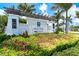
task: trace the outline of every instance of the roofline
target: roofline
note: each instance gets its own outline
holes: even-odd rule
[[[8,8],[5,10],[4,11],[9,14],[13,14],[23,16],[34,18],[47,20],[52,20],[52,17],[51,17],[40,15],[36,14],[38,15],[34,14],[32,14],[21,12],[20,10],[10,9],[12,8]]]

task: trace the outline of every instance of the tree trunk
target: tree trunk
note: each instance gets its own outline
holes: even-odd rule
[[[66,20],[65,31],[66,35],[68,32],[68,18],[67,20],[68,16],[68,11],[66,11]]]
[[[56,34],[59,34],[59,23],[57,19],[57,25]]]

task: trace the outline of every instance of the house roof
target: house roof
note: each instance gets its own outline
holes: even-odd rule
[[[43,19],[48,20],[52,20],[52,17],[46,16],[45,14],[45,16],[37,14],[31,14],[22,12],[19,10],[14,9],[10,8],[6,8],[8,9],[4,10],[6,13],[19,15],[21,16],[25,16],[33,18]]]

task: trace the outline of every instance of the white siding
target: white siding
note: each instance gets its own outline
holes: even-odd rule
[[[19,33],[19,20],[18,15],[16,15],[10,14],[8,17],[8,21],[6,29],[5,34],[10,35],[16,34],[17,36]],[[12,27],[12,19],[16,19],[16,27],[18,28],[14,29]]]
[[[27,24],[20,24],[19,27],[20,34],[24,33],[24,32],[28,31],[28,27]]]
[[[43,32],[41,33],[46,32],[47,32],[47,20],[37,19],[29,19],[28,22],[28,26],[29,34],[31,34],[35,33],[35,31],[39,32]],[[40,22],[40,27],[37,27],[37,22]]]
[[[52,24],[55,22],[42,19],[39,19],[26,17],[27,23],[28,24],[20,24],[19,21],[19,16],[15,15],[9,15],[8,20],[7,26],[5,30],[5,33],[8,35],[13,35],[14,34],[18,35],[23,33],[23,32],[27,31],[29,35],[32,34],[36,33],[37,32],[44,33],[49,32],[53,32],[53,29],[54,31]],[[16,19],[17,21],[17,28],[15,29],[12,28],[12,19]],[[40,26],[38,28],[37,23],[38,22],[40,22]]]

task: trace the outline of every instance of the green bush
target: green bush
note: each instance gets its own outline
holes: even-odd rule
[[[79,56],[79,41],[74,47],[68,48],[62,51],[59,51],[52,54],[55,56]]]
[[[58,34],[46,33],[48,34],[44,33],[43,34],[41,33],[39,34],[32,35],[26,38],[25,36],[18,36],[14,35],[10,37],[12,38],[10,40],[9,38],[8,36],[3,34],[4,35],[0,35],[1,38],[2,36],[1,40],[2,38],[4,42],[2,42],[0,46],[2,47],[0,48],[1,54],[0,55],[16,55],[20,56],[18,55],[23,56],[30,56],[28,55],[35,56],[46,56],[57,55],[61,54],[64,55],[64,52],[62,54],[61,52],[65,50],[75,46],[76,44],[77,46],[78,48],[79,44],[78,46],[77,44],[79,41],[77,40],[79,40],[76,36],[69,34],[66,35],[62,34]],[[65,55],[69,55],[71,52],[71,51],[65,54]],[[73,52],[72,55],[74,55]],[[9,39],[9,40],[5,40],[8,39]],[[6,54],[3,54],[4,53]]]
[[[26,31],[21,35],[24,37],[29,37],[28,32]]]
[[[11,36],[3,34],[1,35],[0,36],[0,43],[3,42],[3,41],[11,38]]]
[[[72,47],[74,47],[78,44],[79,40],[75,40],[77,41],[72,42],[74,43],[70,42],[66,44],[57,46],[53,51],[51,55],[52,55],[58,52],[62,52],[62,51]]]
[[[28,22],[24,19],[21,19],[20,17],[19,22],[20,23],[26,24]]]
[[[18,36],[14,34],[10,36],[14,37]]]
[[[55,32],[57,34],[59,34],[59,32],[63,32],[62,28],[57,28]]]

